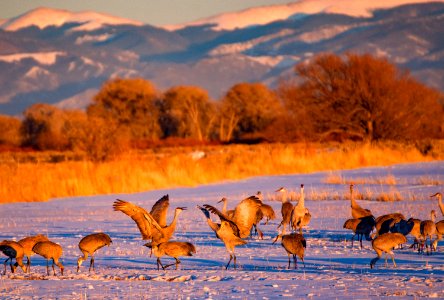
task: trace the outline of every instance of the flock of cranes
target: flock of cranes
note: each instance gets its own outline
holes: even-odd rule
[[[426,248],[428,254],[435,250],[438,242],[444,234],[444,220],[435,223],[436,212],[432,209],[430,220],[422,220],[411,218],[407,220],[401,213],[391,213],[375,218],[371,211],[360,206],[356,201],[354,195],[354,187],[351,183],[350,188],[351,218],[345,221],[343,227],[354,232],[351,240],[353,248],[354,238],[357,234],[362,249],[362,238],[371,241],[373,248],[377,255],[370,263],[371,269],[384,253],[386,253],[385,264],[390,254],[395,267],[393,248],[408,242],[405,236],[409,234],[415,237],[415,244],[420,252]],[[179,257],[192,256],[196,253],[196,248],[192,243],[188,242],[170,240],[174,234],[180,213],[187,209],[183,207],[175,208],[173,220],[167,225],[167,213],[169,206],[169,196],[165,195],[154,204],[150,212],[130,202],[118,199],[113,204],[114,211],[119,211],[130,217],[136,224],[140,232],[142,239],[149,241],[143,245],[148,247],[157,259],[157,269],[165,269],[173,265],[177,268],[180,263]],[[225,266],[226,270],[233,261],[233,269],[238,265],[234,247],[247,244],[246,239],[255,232],[260,239],[264,237],[258,226],[260,221],[265,219],[265,224],[277,217],[272,207],[262,202],[262,195],[259,191],[256,195],[248,197],[239,202],[233,210],[227,210],[227,199],[223,198],[217,203],[224,203],[221,210],[210,204],[196,205],[203,214],[209,227],[213,230],[217,238],[223,242],[230,258]],[[288,268],[291,269],[291,257],[296,270],[298,256],[304,264],[304,256],[307,242],[302,232],[303,227],[309,224],[311,217],[309,210],[305,206],[304,186],[302,183],[299,201],[295,206],[288,199],[286,189],[282,187],[276,191],[282,195],[281,215],[282,219],[278,227],[282,227],[281,233],[277,235],[272,244],[280,240],[288,256]],[[11,272],[14,273],[19,265],[24,272],[30,272],[31,256],[37,254],[47,259],[47,274],[49,275],[49,261],[52,260],[53,275],[56,275],[55,264],[63,275],[64,267],[59,261],[63,251],[61,246],[49,240],[46,236],[40,234],[33,236],[27,237],[17,242],[10,240],[0,241],[0,251],[8,257],[4,263],[6,275],[7,262],[10,261]],[[111,238],[106,233],[93,233],[82,238],[78,245],[82,254],[77,261],[77,273],[83,262],[91,256],[89,270],[94,269],[94,254],[98,249],[112,244]],[[430,197],[436,197],[442,214],[444,215],[444,207],[441,193],[436,193]],[[169,256],[175,259],[175,263],[163,265],[160,258],[164,256]],[[218,218],[218,223],[212,220],[212,214]],[[27,259],[26,267],[22,261],[26,255]],[[286,226],[291,231],[287,235]],[[17,260],[13,265],[12,259]]]
[[[387,266],[387,259],[389,254],[392,258],[393,264],[396,267],[393,250],[396,247],[405,244],[407,240],[406,236],[410,234],[416,239],[412,247],[417,246],[419,253],[424,251],[424,246],[430,255],[434,249],[436,251],[438,241],[441,240],[444,233],[444,220],[435,223],[436,213],[433,209],[430,214],[430,219],[426,220],[421,220],[413,218],[406,219],[402,213],[390,213],[375,218],[370,210],[361,207],[355,200],[353,190],[353,184],[350,184],[350,190],[351,212],[352,218],[345,221],[343,228],[349,229],[353,231],[353,235],[351,240],[353,248],[354,237],[358,235],[361,249],[363,236],[372,243],[372,246],[378,256],[370,261],[370,267],[372,268],[382,255],[382,253],[386,253],[386,257],[385,261]],[[444,214],[444,206],[442,202],[442,193],[437,193],[431,196],[438,198],[438,204],[443,216]],[[427,239],[430,241],[427,245]],[[432,240],[435,235],[436,239]]]

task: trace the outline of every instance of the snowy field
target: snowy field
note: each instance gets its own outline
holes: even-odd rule
[[[46,262],[41,256],[33,255],[31,273],[25,275],[19,267],[14,275],[7,268],[7,274],[0,277],[0,299],[279,299],[283,298],[334,299],[417,298],[421,297],[444,298],[444,241],[438,243],[438,251],[430,256],[420,254],[406,247],[394,251],[398,267],[394,268],[389,259],[389,267],[384,267],[384,259],[379,260],[373,270],[368,266],[375,253],[369,241],[364,241],[364,249],[360,249],[357,242],[352,250],[350,243],[351,232],[342,228],[344,221],[350,217],[350,202],[345,200],[310,200],[310,194],[319,193],[346,195],[348,191],[347,184],[327,184],[328,171],[310,174],[258,177],[240,181],[186,188],[169,189],[133,194],[105,195],[54,200],[44,203],[21,203],[0,205],[0,240],[7,239],[18,240],[26,236],[42,233],[63,247],[62,263],[66,266],[63,277],[56,268],[58,276],[46,276]],[[371,210],[375,216],[393,212],[401,212],[407,217],[430,219],[430,210],[435,209],[439,220],[444,219],[435,200],[428,196],[437,192],[444,192],[444,161],[428,163],[398,165],[382,168],[369,168],[339,172],[343,178],[375,178],[393,175],[398,183],[394,186],[379,184],[355,184],[356,192],[372,191],[378,193],[396,190],[406,197],[417,199],[394,202],[356,201],[362,206]],[[174,240],[192,242],[198,250],[195,256],[181,258],[180,270],[157,271],[155,256],[149,258],[149,249],[145,247],[135,223],[123,213],[113,211],[112,204],[116,198],[124,199],[151,210],[151,206],[164,194],[170,194],[170,206],[167,222],[171,221],[175,206],[187,206],[187,210],[180,215]],[[206,203],[221,207],[217,203],[223,196],[228,198],[228,208],[233,208],[236,202],[260,190],[265,195],[264,201],[275,209],[278,219],[260,227],[264,232],[264,240],[249,237],[247,245],[236,247],[239,268],[224,270],[229,257],[222,242],[218,240],[207,224],[204,215],[195,207]],[[280,202],[270,201],[276,189],[282,186],[297,193],[302,182],[306,188],[306,205],[312,214],[311,224],[303,231],[308,244],[305,254],[305,268],[298,258],[298,270],[287,270],[288,258],[280,243],[272,244],[280,219]],[[76,263],[80,253],[77,244],[84,235],[100,231],[108,233],[114,242],[111,246],[100,249],[96,254],[96,271],[88,273],[89,260],[83,263],[80,273],[76,273]],[[417,183],[419,178],[430,178],[439,181],[441,185],[422,185]],[[162,257],[162,263],[173,263],[173,258]],[[219,220],[213,215],[213,221]]]

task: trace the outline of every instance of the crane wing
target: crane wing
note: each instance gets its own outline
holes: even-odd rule
[[[154,218],[143,208],[136,205],[132,203],[122,200],[117,199],[113,205],[114,211],[120,211],[132,218],[135,221],[144,240],[151,239],[155,230],[159,230],[161,233],[161,228]]]
[[[166,227],[167,225],[167,212],[169,205],[169,194],[165,195],[161,198],[154,204],[150,213],[151,215],[157,222],[161,227]]]
[[[227,224],[224,226],[230,226],[233,232],[233,234],[239,237],[240,237],[240,231],[236,223],[231,220],[224,214],[218,210],[218,209],[211,205],[206,204],[202,205],[209,211],[214,214],[218,215],[221,221],[221,226],[223,222]]]
[[[251,229],[256,220],[256,217],[262,203],[256,196],[251,196],[245,199],[244,199],[236,206],[234,214],[233,220],[238,227],[240,231],[240,237],[242,238],[249,237]]]

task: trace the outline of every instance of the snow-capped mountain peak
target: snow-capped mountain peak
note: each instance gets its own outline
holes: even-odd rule
[[[73,12],[65,10],[40,7],[13,18],[6,20],[0,26],[0,28],[9,31],[14,31],[31,26],[36,26],[41,29],[50,26],[60,26],[66,23],[82,23],[81,28],[76,28],[79,30],[93,30],[107,24],[114,25],[121,25],[126,24],[138,26],[144,25],[143,23],[131,20],[91,11]]]
[[[190,26],[195,26],[207,24],[214,24],[213,30],[233,30],[237,28],[245,28],[250,26],[267,24],[274,21],[286,19],[294,15],[300,14],[302,15],[306,14],[329,13],[343,14],[358,17],[370,17],[375,9],[384,9],[406,4],[431,2],[428,0],[339,0],[302,0],[280,5],[263,6],[251,8],[236,12],[225,13],[194,21],[181,24],[163,26],[167,30],[175,30]],[[434,2],[443,2],[443,0],[438,0]]]

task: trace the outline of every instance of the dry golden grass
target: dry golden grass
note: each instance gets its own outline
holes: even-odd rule
[[[340,173],[337,173],[331,172],[324,180],[325,183],[334,184],[378,184],[391,185],[395,185],[399,183],[397,179],[392,175],[389,175],[381,177],[362,177],[364,178],[356,177],[348,179],[343,177]]]
[[[405,162],[418,162],[444,158],[444,152],[425,157],[413,146],[394,144],[379,144],[375,145],[350,143],[334,145],[300,144],[276,144],[213,146],[169,148],[137,152],[129,152],[109,162],[97,163],[81,160],[50,162],[44,154],[37,154],[30,162],[15,154],[3,154],[0,158],[0,203],[31,201],[43,201],[58,197],[118,193],[128,193],[183,186],[195,186],[229,179],[235,180],[253,176],[304,173],[330,170],[335,171],[370,166],[381,166]],[[332,195],[311,193],[307,195],[316,199],[325,199],[340,198],[340,195]],[[203,158],[196,159],[193,154],[199,154],[198,150],[206,154]],[[56,155],[51,153],[52,161],[62,160]],[[388,177],[381,179],[385,183],[396,180]],[[299,195],[295,192],[290,198],[298,199]],[[346,179],[338,178],[339,183],[345,183]]]

